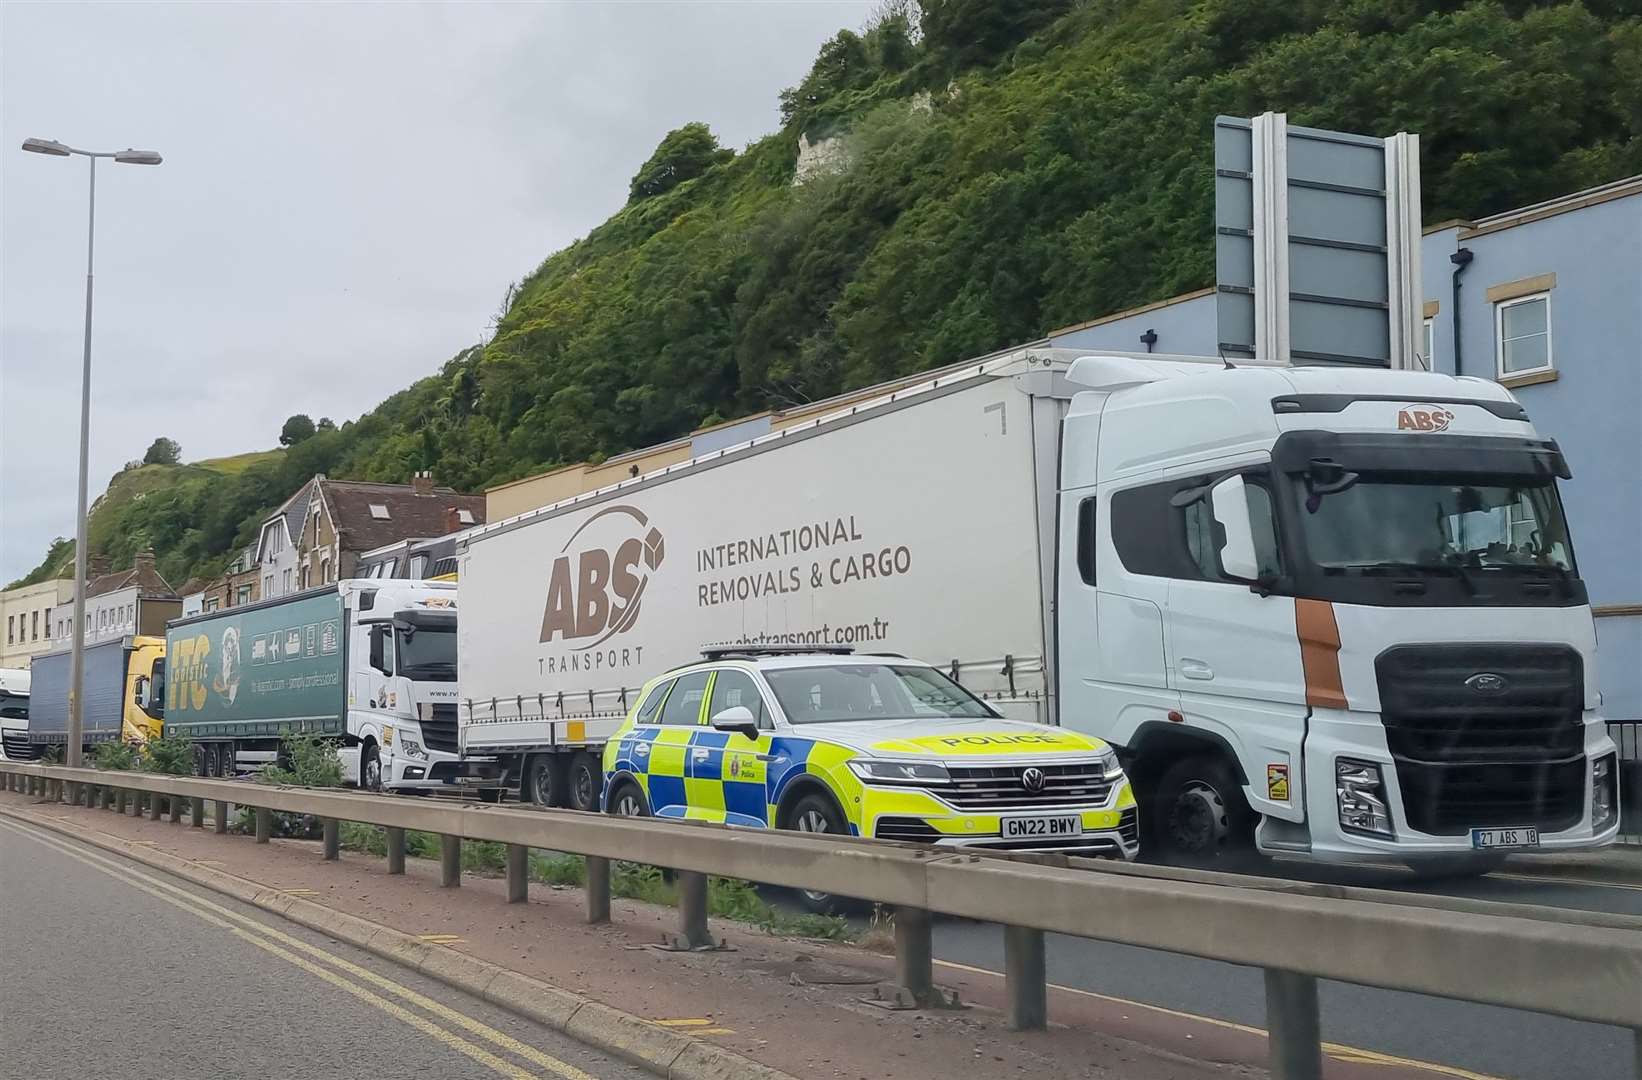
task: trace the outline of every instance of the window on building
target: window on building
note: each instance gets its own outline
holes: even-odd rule
[[[107,610],[99,610],[97,626],[99,631],[105,629],[107,625]]]
[[[32,613],[31,624],[31,633],[30,640],[35,641],[39,640],[40,611],[36,611]]]
[[[15,644],[15,630],[16,616],[8,616],[7,621],[7,641],[8,645]]]
[[[328,584],[332,580],[330,574],[330,561],[327,559],[321,561],[320,568],[320,584]]]
[[[427,556],[423,554],[418,554],[410,558],[408,573],[409,578],[418,580],[422,579],[427,563]]]
[[[1549,370],[1553,369],[1549,308],[1549,293],[1538,294],[1497,302],[1496,310],[1497,371],[1501,377]]]
[[[237,605],[244,605],[251,602],[252,585],[248,584],[241,584],[237,589],[234,603]]]
[[[213,612],[219,610],[219,600],[216,596],[206,597],[203,607],[203,612]]]
[[[465,509],[458,509],[458,519],[461,524],[467,525],[471,525],[475,523],[475,519],[471,510]]]
[[[292,578],[292,569],[286,568],[282,574],[282,578],[281,585],[283,594],[291,592]]]
[[[264,576],[263,588],[264,596],[271,598],[274,594],[274,577],[270,574]]]
[[[1427,370],[1435,370],[1434,349],[1434,319],[1426,318],[1423,323],[1423,338],[1422,353]]]
[[[390,516],[387,506],[383,504],[370,504],[369,509],[373,519],[382,520],[388,520]]]
[[[45,608],[45,616],[44,621],[48,640],[52,632],[54,608]]]
[[[310,567],[304,566],[299,569],[299,589],[306,589],[309,585],[309,581]]]

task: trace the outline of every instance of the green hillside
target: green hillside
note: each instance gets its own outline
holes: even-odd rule
[[[931,0],[889,3],[871,28],[840,32],[781,99],[783,128],[738,152],[720,146],[705,124],[670,132],[633,177],[624,209],[527,275],[511,292],[494,341],[465,351],[368,414],[231,476],[182,475],[115,513],[102,540],[115,554],[152,544],[173,582],[221,562],[261,515],[313,473],[402,482],[421,467],[464,489],[661,441],[718,419],[806,400],[1034,338],[1048,329],[1212,283],[1212,118],[1285,110],[1293,123],[1373,133],[1421,132],[1427,220],[1477,216],[1642,171],[1642,19],[1633,0],[1554,4],[1404,0]],[[800,137],[822,144],[835,166],[794,183]]]

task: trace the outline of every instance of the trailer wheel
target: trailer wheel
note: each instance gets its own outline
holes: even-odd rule
[[[217,743],[203,743],[203,769],[202,776],[213,778],[220,776],[220,754]]]
[[[1177,762],[1165,771],[1153,791],[1150,819],[1152,827],[1151,839],[1167,863],[1201,864],[1238,856],[1252,849],[1252,815],[1232,770],[1217,756],[1197,756]]]
[[[566,763],[562,755],[554,753],[540,753],[531,755],[527,758],[521,795],[521,799],[543,807],[564,807],[568,804],[567,775]]]
[[[361,753],[359,783],[359,789],[379,793],[382,789],[382,777],[379,748],[373,740],[367,740]]]
[[[568,772],[568,799],[570,808],[586,812],[596,812],[599,808],[603,782],[601,762],[590,753],[583,751],[575,754],[571,759]]]

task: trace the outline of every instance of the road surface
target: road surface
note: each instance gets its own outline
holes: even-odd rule
[[[651,1075],[427,978],[232,900],[121,858],[9,819],[0,819],[0,1076],[47,1080],[118,1077],[122,1080],[341,1080],[415,1078],[446,1080],[552,1077],[562,1080],[639,1080]]]

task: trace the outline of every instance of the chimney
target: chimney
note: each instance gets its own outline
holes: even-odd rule
[[[110,560],[106,554],[89,554],[87,558],[87,579],[94,579],[110,573]]]
[[[133,562],[133,569],[153,571],[155,566],[155,553],[151,550],[144,550],[136,553]]]
[[[459,516],[459,508],[455,506],[445,508],[444,517],[444,526],[443,535],[447,535],[461,531],[464,527]]]
[[[433,481],[431,471],[419,471],[414,475],[412,483],[414,494],[420,497],[431,497],[433,493]]]

